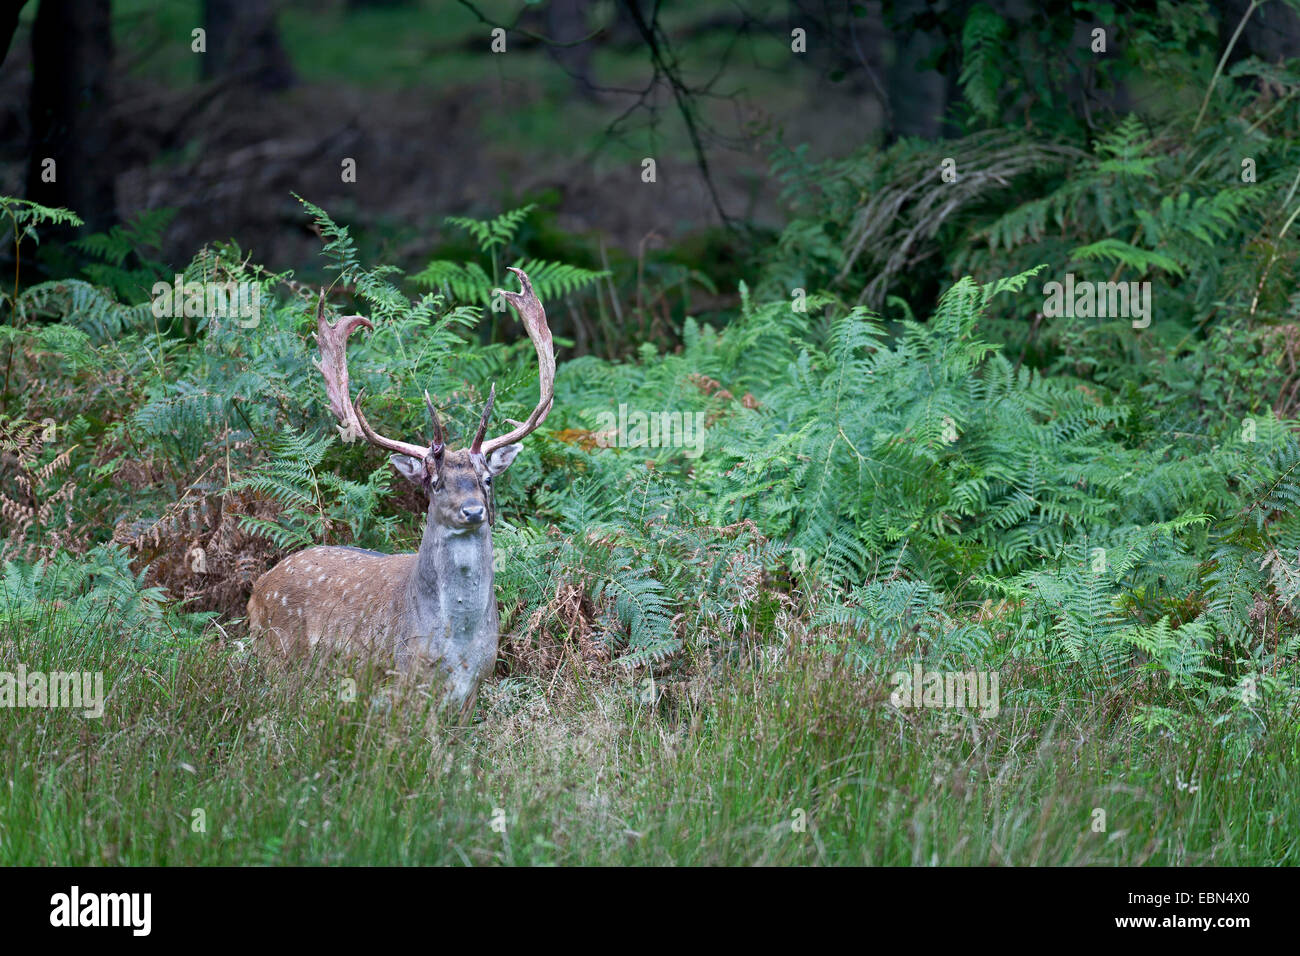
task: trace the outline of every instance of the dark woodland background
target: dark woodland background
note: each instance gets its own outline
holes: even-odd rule
[[[487,214],[535,200],[544,212],[534,247],[558,246],[585,265],[599,266],[599,245],[616,257],[683,260],[708,271],[720,287],[733,285],[751,245],[724,225],[773,235],[789,217],[770,163],[775,145],[800,146],[816,159],[907,137],[954,139],[983,119],[962,96],[963,36],[981,9],[1002,20],[1010,59],[990,62],[1000,119],[1049,136],[1070,133],[1081,143],[1122,113],[1169,96],[1169,89],[1133,49],[1217,60],[1250,5],[1245,0],[1205,5],[1186,34],[1153,39],[1162,5],[1094,3],[637,3],[570,0],[533,4],[348,0],[344,2],[83,2],[8,3],[0,21],[0,192],[78,211],[88,232],[102,232],[147,210],[175,211],[161,238],[162,260],[181,261],[204,243],[235,238],[268,268],[311,268],[318,245],[291,194],[298,193],[346,218],[356,234],[397,265],[414,265],[442,240],[444,216]],[[1274,2],[1248,19],[1226,65],[1254,57],[1273,64],[1300,53],[1300,13]],[[645,156],[657,160],[663,189],[634,189]],[[1088,51],[1090,30],[1110,26],[1110,49],[1100,57]],[[54,184],[40,182],[38,157],[54,157],[63,173]],[[490,53],[492,26],[509,28],[506,53]],[[340,158],[356,159],[357,182],[340,182]],[[190,31],[207,30],[207,53],[190,52]],[[807,31],[806,53],[790,52],[795,27]]]

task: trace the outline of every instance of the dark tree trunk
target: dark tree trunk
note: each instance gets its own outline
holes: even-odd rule
[[[27,177],[27,197],[44,205],[69,207],[86,221],[86,232],[104,231],[116,222],[111,124],[112,49],[109,0],[41,0],[32,32],[33,68],[30,107],[32,137]]]
[[[3,65],[17,27],[20,12],[28,0],[9,0],[9,2],[0,4],[0,65]]]
[[[281,41],[276,19],[276,9],[271,0],[203,0],[203,13],[207,47],[202,62],[202,75],[205,80],[230,80],[239,85],[265,92],[282,90],[292,86],[296,79],[288,56]]]
[[[893,31],[894,59],[887,73],[886,83],[889,99],[889,110],[893,122],[889,140],[910,135],[932,141],[955,133],[948,119],[948,109],[957,94],[955,86],[955,70],[948,69],[945,74],[931,68],[918,66],[948,42],[940,30]],[[895,5],[897,18],[912,16],[924,9],[924,4],[917,2],[900,2]]]

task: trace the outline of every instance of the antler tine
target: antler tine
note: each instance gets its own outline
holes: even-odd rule
[[[552,408],[554,397],[555,359],[553,342],[543,307],[536,295],[528,276],[520,268],[508,267],[519,278],[522,292],[516,293],[498,289],[493,293],[502,295],[515,309],[536,349],[539,363],[539,403],[524,422],[506,434],[482,443],[481,452],[485,456],[498,448],[518,441],[533,432],[545,419]],[[486,424],[486,413],[478,431],[481,438]]]
[[[373,323],[359,315],[341,317],[337,323],[330,324],[325,316],[325,297],[323,289],[318,300],[316,316],[317,326],[316,335],[321,359],[311,359],[325,380],[327,398],[332,412],[339,422],[340,431],[344,436],[362,434],[373,444],[391,451],[419,458],[423,457],[428,450],[419,446],[386,438],[374,432],[361,412],[360,402],[364,389],[360,392],[355,403],[350,398],[346,351],[347,340],[353,330],[360,326],[373,330]]]
[[[472,455],[478,455],[485,454],[481,447],[495,399],[495,383],[490,388],[490,393],[480,420],[470,451]]]
[[[441,457],[445,450],[444,437],[441,423],[434,406],[426,388],[424,395],[433,430],[433,440],[427,455],[437,458]]]

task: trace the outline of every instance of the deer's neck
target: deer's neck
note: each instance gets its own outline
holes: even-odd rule
[[[449,641],[458,645],[490,637],[495,644],[497,621],[494,587],[493,550],[490,526],[485,525],[471,531],[454,531],[429,521],[426,526],[408,593],[417,625],[416,632],[419,637],[427,637],[434,645]]]

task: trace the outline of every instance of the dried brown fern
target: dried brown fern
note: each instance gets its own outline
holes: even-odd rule
[[[70,469],[72,454],[78,446],[74,445],[55,454],[52,460],[41,462],[57,433],[50,422],[34,422],[15,419],[0,419],[0,481],[8,471],[8,489],[0,484],[0,517],[4,519],[5,537],[0,543],[0,560],[15,559],[33,561],[58,549],[82,551],[88,546],[88,538],[75,529],[72,509],[65,506],[72,500],[77,487],[75,477],[67,477],[60,481],[59,476]],[[62,521],[55,520],[62,504]]]
[[[146,566],[146,583],[165,588],[171,596],[195,610],[216,610],[229,617],[242,617],[253,582],[283,555],[271,542],[241,527],[240,517],[246,515],[272,521],[282,509],[276,503],[250,493],[227,490],[237,476],[231,461],[242,459],[251,449],[247,442],[227,442],[228,433],[213,441],[214,450],[198,457],[181,495],[154,518],[123,519],[114,529],[113,539],[129,549],[137,564]],[[157,483],[154,470],[144,462],[134,462],[130,469],[134,478],[146,485]]]

